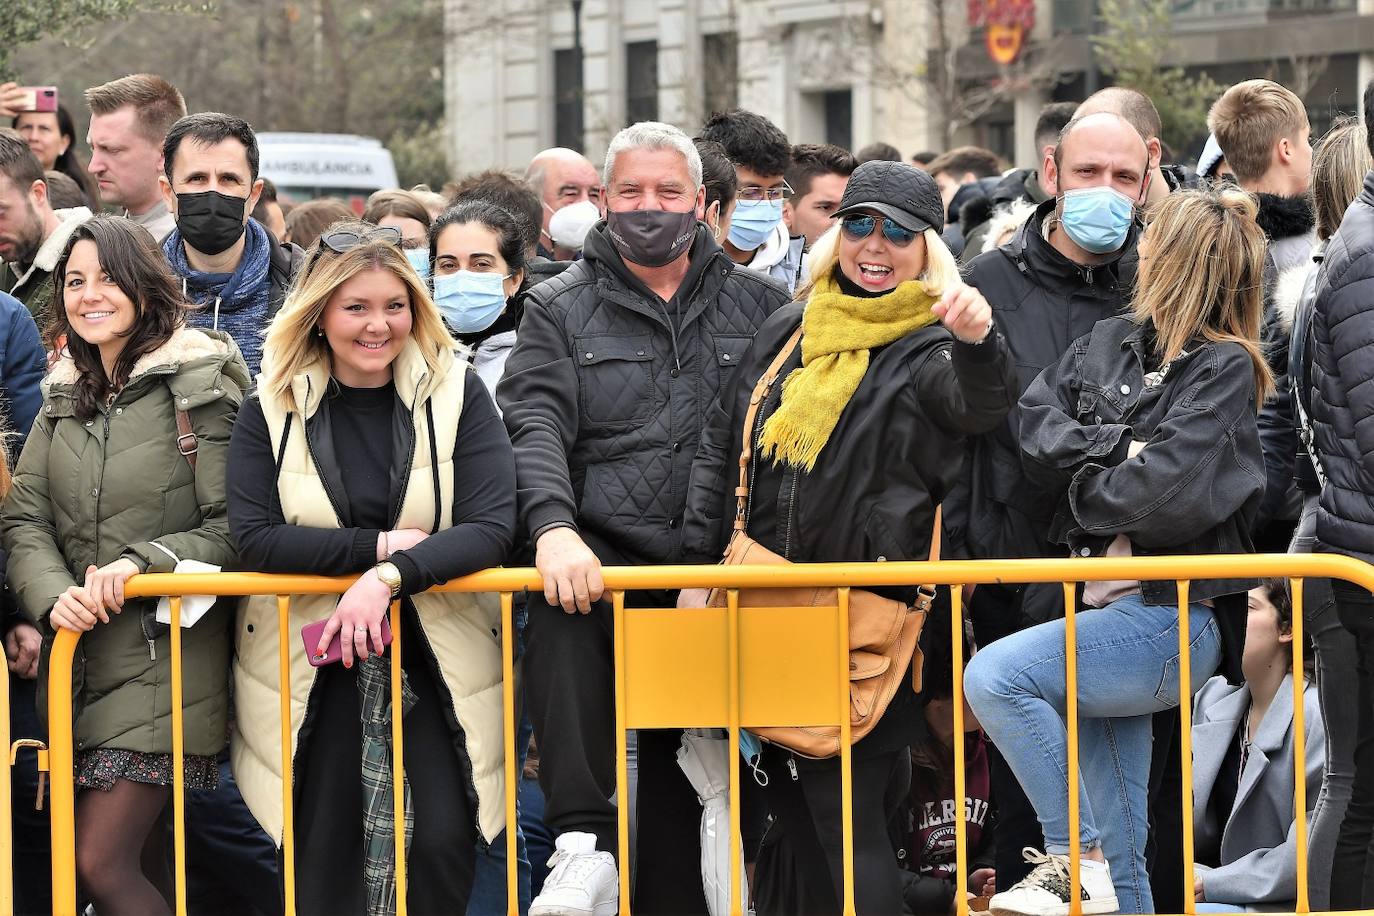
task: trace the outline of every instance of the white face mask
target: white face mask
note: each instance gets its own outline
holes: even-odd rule
[[[600,212],[596,205],[589,200],[583,200],[555,211],[550,219],[548,233],[552,241],[558,246],[576,251],[582,249],[586,235],[601,218]]]

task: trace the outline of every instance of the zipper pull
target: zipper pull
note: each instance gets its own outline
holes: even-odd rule
[[[794,757],[789,756],[786,764],[792,779],[795,782],[799,780],[799,776],[798,771]]]
[[[155,642],[152,638],[147,640],[150,656],[150,661],[156,661],[155,646]]]

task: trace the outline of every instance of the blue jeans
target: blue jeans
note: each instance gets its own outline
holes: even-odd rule
[[[1139,594],[1122,598],[1105,608],[1080,611],[1076,616],[1079,701],[1079,772],[1080,844],[1082,849],[1101,848],[1109,863],[1122,912],[1149,913],[1153,907],[1145,861],[1148,820],[1147,800],[1152,746],[1152,714],[1178,705],[1178,608],[1146,605]],[[1044,623],[996,641],[972,657],[965,674],[965,691],[970,706],[1017,776],[1042,825],[1047,852],[1066,854],[1072,842],[1066,800],[1068,796],[1064,620]],[[1217,669],[1221,657],[1220,638],[1211,609],[1199,603],[1189,606],[1192,691],[1196,691]]]

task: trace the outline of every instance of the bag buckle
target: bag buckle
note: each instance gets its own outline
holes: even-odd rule
[[[937,594],[937,590],[935,586],[929,585],[921,585],[917,587],[917,597],[913,605],[915,609],[923,612],[927,612],[931,606]]]
[[[186,457],[197,454],[198,450],[198,441],[195,433],[186,433],[178,436],[176,441],[180,454]]]

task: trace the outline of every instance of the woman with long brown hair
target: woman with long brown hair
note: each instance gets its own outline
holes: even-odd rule
[[[1035,381],[1022,398],[1021,446],[1027,475],[1059,502],[1050,537],[1075,556],[1250,553],[1250,530],[1264,491],[1264,472],[1256,416],[1274,384],[1259,343],[1265,242],[1253,197],[1238,190],[1176,192],[1155,206],[1142,239],[1134,314],[1101,321]],[[1069,836],[1064,620],[1040,624],[990,644],[970,661],[965,678],[968,702],[1024,788],[1044,831],[1045,851],[1028,850],[1031,874],[990,901],[994,913],[1055,916],[1069,911],[1069,844],[1079,844],[1083,913],[1153,912],[1144,854],[1148,827],[1147,792],[1152,736],[1151,715],[1179,704],[1177,588],[1172,582],[1088,582],[1077,619],[1077,660],[1081,751],[1079,836]],[[1218,671],[1238,683],[1249,579],[1194,581],[1189,596],[1192,692]]]
[[[228,335],[185,328],[186,305],[150,232],[123,217],[99,216],[77,228],[53,273],[59,302],[48,335],[58,358],[44,383],[44,405],[22,452],[2,516],[9,582],[26,617],[49,634],[59,628],[82,632],[76,669],[76,866],[82,886],[102,914],[170,913],[171,890],[162,817],[172,787],[170,643],[167,626],[156,621],[156,601],[125,600],[124,585],[135,573],[171,571],[180,559],[225,566],[236,562],[225,509],[224,472],[230,430],[249,377],[241,356]],[[217,779],[216,756],[227,742],[230,611],[221,602],[183,633],[186,786],[213,789]]]

